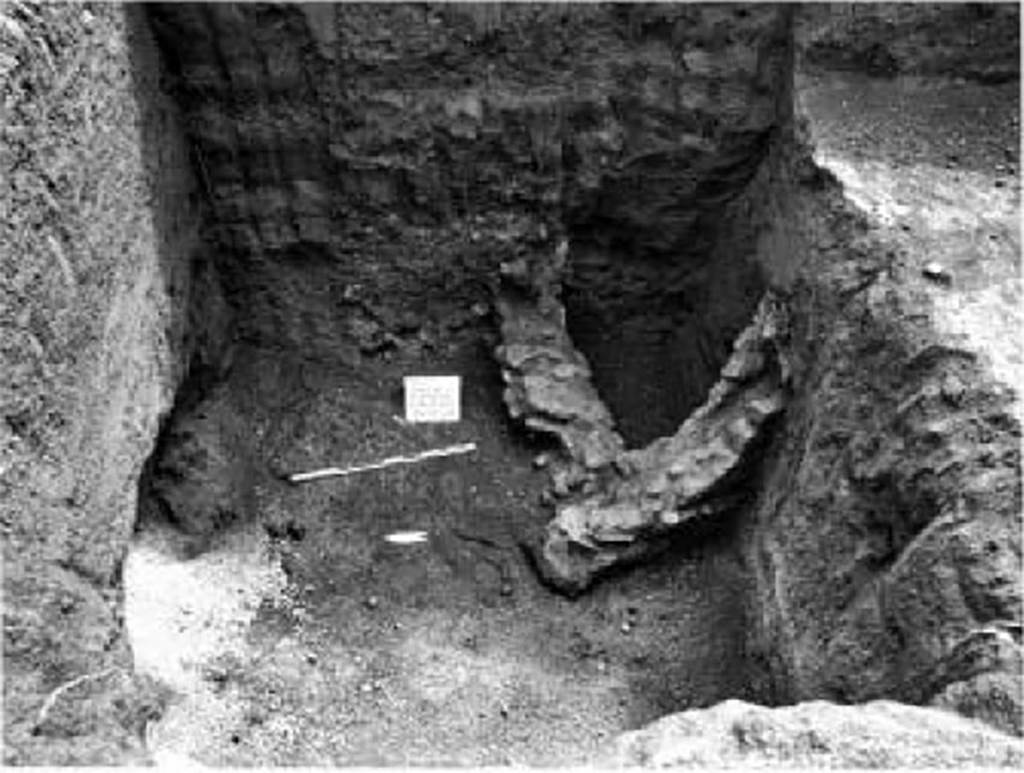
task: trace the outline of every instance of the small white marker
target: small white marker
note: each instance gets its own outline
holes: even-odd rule
[[[453,423],[461,421],[461,376],[406,376],[403,381],[405,402],[405,421],[409,423]]]
[[[386,535],[384,539],[389,542],[395,544],[413,544],[427,542],[427,531],[402,531],[396,532]]]
[[[927,278],[937,283],[948,285],[952,283],[952,275],[950,271],[936,261],[930,261],[922,268],[922,274]]]

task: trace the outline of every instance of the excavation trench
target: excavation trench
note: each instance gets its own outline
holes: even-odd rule
[[[0,6],[0,69],[5,75],[1,251],[0,285],[0,515],[4,552],[4,763],[14,764],[188,764],[577,763],[603,759],[655,765],[748,765],[794,758],[808,766],[1021,764],[1021,693],[1019,134],[1019,11],[1012,3],[803,8],[806,62],[964,76],[978,81],[794,75],[793,6],[715,4],[15,4]],[[430,373],[462,376],[462,418],[454,424],[403,421],[402,378]],[[288,474],[328,466],[347,467],[472,443],[475,450],[291,485]]]
[[[820,425],[802,378],[819,378],[820,333],[879,270],[877,250],[850,248],[864,226],[834,202],[835,185],[811,165],[792,135],[792,57],[789,12],[775,8],[557,6],[466,7],[166,5],[149,12],[204,195],[205,272],[213,289],[192,303],[191,365],[140,480],[136,535],[125,566],[126,622],[137,669],[173,686],[177,697],[147,739],[157,754],[186,754],[207,764],[583,763],[613,736],[675,711],[741,698],[769,705],[809,694],[843,698],[842,677],[806,688],[826,667],[801,672],[799,647],[816,638],[815,622],[791,615],[773,541],[804,458],[797,450]],[[460,422],[412,424],[403,420],[402,381],[408,375],[460,375],[463,386]],[[289,473],[362,464],[467,442],[475,452],[295,485]],[[794,281],[810,255],[821,260],[822,291]],[[423,541],[397,545],[385,537],[403,531],[424,532]],[[933,507],[930,490],[897,515]],[[917,523],[891,539],[912,540]],[[933,673],[920,696],[939,689]],[[880,683],[856,697],[885,694]]]
[[[520,273],[516,258],[497,265],[495,282],[480,281],[453,322],[449,296],[414,287],[359,285],[366,298],[404,291],[420,312],[391,327],[369,314],[358,338],[339,335],[329,344],[316,336],[343,326],[358,304],[339,310],[336,278],[324,251],[302,245],[267,258],[258,282],[227,262],[224,286],[236,339],[224,361],[194,363],[141,480],[136,542],[126,565],[127,623],[138,669],[171,685],[178,696],[147,738],[156,754],[184,754],[209,764],[486,764],[584,761],[617,734],[674,711],[737,697],[764,703],[771,701],[745,651],[748,586],[735,533],[736,502],[648,539],[643,526],[585,554],[585,567],[559,558],[579,546],[550,529],[554,515],[625,487],[621,503],[639,508],[645,486],[669,465],[652,449],[629,476],[616,472],[612,457],[593,459],[587,447],[565,442],[595,412],[615,418],[585,375],[586,363],[562,326],[563,354],[584,369],[582,379],[561,380],[555,361],[533,360],[517,370],[506,353],[517,345],[527,354],[550,350],[552,330],[536,320],[562,319],[558,277]],[[451,373],[463,378],[462,418],[457,424],[409,424],[403,420],[402,377]],[[305,483],[288,483],[287,474],[329,466],[345,467],[469,442],[477,446],[473,453]],[[532,391],[516,392],[516,384],[540,378],[562,395],[556,412]],[[389,533],[425,531],[424,543],[389,544]],[[758,309],[743,299],[735,325],[753,321]],[[696,360],[690,369],[704,377],[719,363]],[[742,476],[726,485],[726,494],[742,488]],[[205,331],[200,338],[227,338],[225,331]],[[376,270],[401,272],[399,259]],[[615,437],[614,419],[600,431]],[[290,347],[274,335],[293,333]],[[660,292],[639,283],[638,294]],[[711,324],[692,314],[693,327]]]
[[[625,23],[609,10],[567,13],[544,7],[511,8],[498,30],[466,11],[366,8],[333,22],[290,8],[160,6],[149,14],[181,108],[208,209],[204,230],[225,313],[194,312],[193,340],[203,341],[142,476],[135,544],[125,567],[127,624],[138,668],[172,685],[179,696],[148,738],[157,753],[187,754],[209,764],[582,762],[612,736],[671,712],[736,697],[771,702],[745,655],[747,586],[734,529],[762,426],[782,404],[747,419],[748,399],[775,400],[780,381],[765,353],[766,282],[757,257],[770,158],[786,135],[786,14],[737,15],[739,70],[708,82],[732,85],[719,119],[682,103],[666,114],[661,89],[680,65],[662,56],[664,23],[705,35],[703,11],[669,10]],[[499,71],[488,84],[448,82],[470,60],[452,62],[432,75],[414,66],[422,46],[524,45],[535,55],[590,22],[596,37],[641,69],[618,69],[611,52],[577,51],[572,82],[517,68],[492,49]],[[407,424],[401,414],[404,375],[461,375],[462,419],[456,424]],[[293,485],[289,472],[364,463],[470,441],[475,453]],[[377,24],[409,32],[403,53],[381,65]],[[389,532],[425,531],[422,544],[390,544]],[[607,506],[643,514],[616,526]],[[635,104],[634,78],[648,77],[649,93]],[[682,143],[664,145],[665,132],[682,132]],[[683,455],[693,474],[669,470]],[[422,22],[435,40],[410,34]]]
[[[248,351],[236,363],[234,387],[244,392],[258,379],[275,402],[253,405],[243,419],[262,439],[240,523],[192,546],[170,527],[144,522],[128,567],[128,619],[138,666],[170,682],[185,696],[152,731],[151,746],[213,763],[532,763],[583,760],[614,735],[682,707],[715,703],[729,696],[763,700],[748,683],[743,654],[743,578],[734,544],[724,534],[679,546],[671,555],[622,575],[572,602],[540,582],[520,542],[552,517],[540,500],[549,480],[530,464],[536,452],[504,415],[498,372],[486,349],[469,344],[447,355],[362,365],[355,371],[281,360],[280,352]],[[466,381],[462,421],[455,427],[403,426],[393,419],[400,408],[385,397],[402,373],[460,373]],[[292,487],[275,478],[271,470],[355,463],[468,441],[478,444],[475,454]],[[423,544],[398,545],[385,542],[386,534],[406,530],[427,531]],[[273,372],[302,373],[294,387],[265,383]]]

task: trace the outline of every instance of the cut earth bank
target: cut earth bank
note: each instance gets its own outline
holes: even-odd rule
[[[3,7],[5,217],[4,329],[3,444],[5,760],[10,763],[129,762],[172,751],[212,764],[620,761],[695,764],[756,760],[813,764],[1020,764],[1019,353],[1006,345],[1019,326],[1017,147],[992,170],[983,155],[960,151],[964,169],[884,153],[866,160],[835,127],[834,83],[798,93],[810,123],[795,119],[793,9],[758,6],[36,6]],[[457,427],[405,427],[392,419],[402,373],[457,371],[467,379],[466,420]],[[479,443],[478,456],[340,484],[292,489],[279,476],[302,467],[362,461],[466,439]],[[427,528],[430,547],[418,553],[382,547],[381,534],[405,526]],[[938,255],[954,281],[932,284],[920,269]],[[608,737],[690,708],[611,742]]]

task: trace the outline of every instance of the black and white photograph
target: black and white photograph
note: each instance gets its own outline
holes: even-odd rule
[[[1021,8],[1018,2],[96,2],[0,0],[0,530],[3,546],[2,765],[14,767],[593,769],[1024,769],[1024,561],[1021,465],[1024,375],[1024,277],[1021,272]]]

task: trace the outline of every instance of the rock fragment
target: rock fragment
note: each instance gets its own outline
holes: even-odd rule
[[[596,449],[592,459],[576,434],[579,425],[545,424],[564,439],[567,451],[582,462],[575,467],[558,466],[552,472],[555,494],[563,500],[534,550],[542,575],[556,588],[571,595],[581,593],[608,568],[652,555],[663,548],[665,535],[687,521],[712,517],[736,505],[737,498],[730,488],[750,463],[749,451],[785,406],[785,386],[773,339],[786,329],[785,315],[770,298],[764,299],[751,325],[737,338],[732,355],[707,400],[671,437],[663,438],[638,451],[623,452],[618,444]],[[573,496],[574,491],[587,491],[582,482],[592,483],[592,493]],[[599,485],[593,471],[602,470],[608,473]]]
[[[935,261],[930,261],[922,268],[922,275],[926,278],[938,284],[949,286],[952,284],[953,278],[951,273],[947,268]]]

